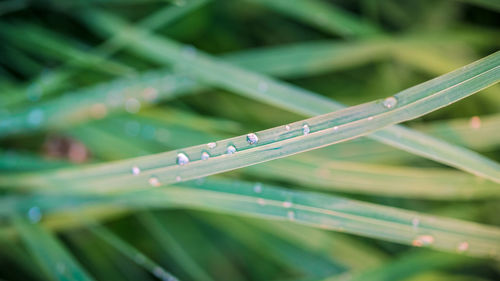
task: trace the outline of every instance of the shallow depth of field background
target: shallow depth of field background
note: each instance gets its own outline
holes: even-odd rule
[[[170,68],[155,54],[138,52],[130,42],[110,42],[110,36],[99,32],[85,15],[87,9],[103,11],[118,17],[139,28],[150,29],[153,34],[191,45],[185,52],[204,52],[229,60],[241,52],[323,41],[339,48],[319,58],[307,56],[307,47],[298,58],[283,58],[284,51],[278,50],[261,61],[274,71],[270,75],[349,105],[354,105],[385,97],[458,68],[497,51],[500,44],[500,4],[494,0],[358,1],[322,1],[339,19],[336,26],[304,1],[219,0],[201,1],[189,11],[175,15],[176,10],[190,4],[191,0],[165,1],[145,0],[35,1],[0,1],[0,120],[24,108],[36,109],[28,117],[33,126],[8,135],[0,133],[0,173],[4,175],[136,157],[205,143],[270,128],[303,119],[302,115],[216,88],[205,87],[200,91],[151,104],[128,98],[119,109],[109,111],[103,106],[93,106],[88,113],[49,128],[34,128],[43,116],[37,115],[37,105],[63,97],[84,88],[126,77],[131,79],[144,72]],[[109,212],[97,208],[87,214],[181,280],[410,280],[414,281],[463,280],[500,280],[499,260],[471,257],[291,224],[190,209],[154,209],[145,214],[140,211]],[[291,167],[279,176],[264,172],[280,166],[278,159],[274,167],[262,164],[217,175],[221,177],[267,183],[288,188],[331,193],[378,204],[499,226],[500,205],[496,198],[445,200],[440,199],[404,198],[377,193],[378,186],[351,178],[331,184],[342,186],[342,190],[320,186],[285,176],[300,173]],[[496,85],[476,95],[405,124],[410,127],[471,149],[495,161],[500,161],[500,88]],[[97,280],[154,280],[162,277],[161,272],[150,273],[91,231],[77,215],[48,221],[42,209],[30,208],[25,215],[31,220],[54,230],[58,239],[85,270]],[[310,162],[311,167],[320,167],[330,159],[342,167],[353,164],[375,174],[383,167],[402,167],[452,169],[433,161],[366,139],[358,139],[304,154],[321,160]],[[13,233],[8,217],[0,217],[0,280],[49,280],[24,244]],[[27,193],[0,189],[0,197]],[[368,191],[348,192],[351,185],[364,185]],[[62,109],[70,111],[79,109],[71,99]],[[169,8],[173,11],[151,21],[152,15]],[[303,178],[316,178],[316,173],[304,173]],[[426,173],[421,173],[422,184],[426,185]]]

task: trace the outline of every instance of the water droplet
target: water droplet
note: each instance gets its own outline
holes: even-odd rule
[[[304,124],[303,127],[303,135],[308,135],[310,133],[310,129],[308,125],[306,124]]]
[[[214,142],[211,142],[207,144],[208,148],[212,149],[216,147],[218,145]]]
[[[417,247],[426,246],[432,244],[434,241],[434,237],[430,235],[421,235],[416,238],[416,239],[412,241],[412,245]]]
[[[188,163],[189,163],[189,158],[183,153],[178,153],[177,156],[176,161],[178,165],[184,165]]]
[[[201,160],[206,160],[210,158],[210,154],[207,152],[202,152],[201,156]]]
[[[261,198],[258,198],[257,201],[258,204],[262,206],[266,205],[265,204],[265,200]]]
[[[44,116],[44,112],[40,109],[33,109],[28,115],[27,119],[28,123],[35,126],[40,125],[40,123],[42,123]]]
[[[394,107],[396,106],[398,102],[396,98],[393,96],[386,98],[383,102],[384,107],[389,108],[389,109]]]
[[[292,207],[292,203],[289,201],[285,201],[282,203],[283,207],[288,208]]]
[[[228,155],[229,154],[233,154],[237,151],[236,150],[235,146],[231,145],[229,146],[228,146],[226,151]]]
[[[268,89],[268,84],[265,82],[259,82],[258,86],[258,90],[261,92],[266,92]]]
[[[256,183],[253,188],[254,192],[257,193],[261,193],[262,191],[262,184],[260,183]]]
[[[140,109],[141,105],[139,101],[137,99],[133,98],[130,98],[126,100],[125,107],[126,111],[133,114],[137,113]]]
[[[473,129],[480,129],[481,125],[481,121],[480,117],[476,116],[475,116],[471,117],[471,118],[469,122],[470,127]]]
[[[469,246],[468,242],[464,241],[460,243],[459,243],[457,247],[457,251],[461,253],[462,252],[464,252],[468,250]]]
[[[293,211],[288,211],[287,216],[290,221],[296,220],[295,219],[295,212]]]
[[[285,125],[285,129],[286,131],[290,131],[291,127],[289,125]]]
[[[178,182],[180,182],[182,180],[181,176],[176,176],[175,180]]]
[[[132,169],[132,174],[135,175],[139,175],[141,171],[139,167],[137,166],[133,166]]]
[[[37,206],[32,206],[28,211],[28,219],[29,219],[31,223],[36,223],[40,221],[42,217],[41,209]]]
[[[258,141],[259,140],[256,134],[252,133],[246,135],[248,136],[246,137],[247,141],[250,145],[256,144]]]
[[[152,186],[157,187],[161,185],[161,184],[159,180],[156,176],[151,176],[148,181],[150,182],[148,183]]]

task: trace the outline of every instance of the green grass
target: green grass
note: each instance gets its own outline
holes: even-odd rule
[[[486,1],[303,1],[210,1],[206,0],[154,1],[149,0],[49,2],[7,2],[0,7],[0,134],[0,280],[413,280],[495,280],[499,279],[500,237],[498,199],[500,195],[499,133],[500,55],[497,5]]]

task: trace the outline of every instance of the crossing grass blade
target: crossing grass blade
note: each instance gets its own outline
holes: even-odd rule
[[[215,280],[189,255],[167,229],[160,222],[157,216],[148,212],[143,212],[138,215],[140,222],[157,241],[162,248],[170,253],[172,257],[185,271],[192,279],[197,280],[210,281]]]
[[[93,280],[64,247],[50,232],[46,230],[40,225],[30,223],[24,218],[16,214],[11,217],[14,224],[18,230],[22,238],[36,259],[42,266],[44,270],[52,279],[63,280]]]
[[[338,231],[420,247],[429,247],[439,250],[469,255],[499,259],[500,228],[459,220],[440,217],[389,207],[347,199],[340,197],[309,192],[303,192],[261,184],[256,189],[256,183],[231,180],[212,179],[203,181],[181,183],[162,189],[154,189],[110,195],[79,196],[75,197],[63,195],[38,196],[24,199],[4,198],[0,212],[9,212],[11,204],[18,207],[37,205],[49,217],[65,210],[67,202],[71,202],[72,208],[89,204],[127,208],[135,209],[150,208],[184,208],[213,211],[237,215],[249,216],[274,220],[283,220],[319,228]]]
[[[219,141],[214,146],[201,145],[169,152],[89,167],[30,176],[11,176],[7,182],[12,184],[50,187],[57,190],[71,182],[72,189],[88,192],[109,192],[151,185],[147,182],[154,181],[154,186],[164,185],[223,172],[271,160],[322,147],[364,135],[393,124],[412,119],[445,106],[470,95],[500,80],[500,51],[490,56],[449,74],[411,88],[385,100],[372,102],[348,108],[316,117],[256,133],[258,141],[248,143],[247,135]],[[495,182],[500,182],[500,164],[490,160],[481,159],[481,174]],[[178,152],[192,160],[188,165],[177,165]],[[131,174],[134,165],[140,169],[142,173]],[[200,158],[204,151],[211,157],[207,160]],[[228,153],[229,147],[235,150]]]
[[[375,25],[358,18],[346,11],[318,0],[300,0],[294,1],[294,5],[290,5],[289,1],[283,0],[273,0],[269,1],[261,0],[246,0],[251,2],[255,2],[283,13],[310,24],[322,30],[343,36],[362,36],[371,35],[377,33],[378,29]],[[310,16],[314,14],[314,18]]]
[[[127,34],[134,43],[129,46],[140,54],[147,53],[168,64],[174,65],[180,72],[187,73],[205,83],[232,91],[239,94],[306,115],[316,115],[341,109],[343,106],[326,98],[318,96],[313,93],[267,77],[226,64],[200,52],[167,39],[152,36],[132,27],[118,18],[102,12],[93,10],[86,13],[86,20],[90,26],[103,33],[113,34],[125,29],[129,30]],[[498,170],[495,164],[476,153],[401,127],[395,126],[375,133],[370,136],[385,143],[425,157],[472,173],[495,181],[499,181]],[[447,85],[441,81],[448,78],[451,83],[461,84],[474,76],[474,72],[453,72],[445,76],[411,88],[406,91],[419,91],[423,93],[431,91],[446,91]]]
[[[89,230],[95,235],[106,242],[111,245],[120,252],[135,262],[135,263],[144,268],[160,280],[165,281],[177,281],[178,279],[162,267],[131,245],[123,240],[112,232],[104,227],[100,226],[95,223],[89,224]]]

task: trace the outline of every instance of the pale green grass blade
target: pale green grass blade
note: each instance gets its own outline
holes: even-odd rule
[[[500,197],[500,189],[498,184],[460,172],[447,169],[427,168],[415,168],[373,164],[366,164],[341,161],[333,161],[325,157],[318,157],[298,156],[298,157],[282,159],[245,168],[243,172],[268,179],[279,180],[308,187],[313,187],[327,190],[383,196],[430,199],[449,200],[491,199]]]
[[[201,145],[183,149],[120,162],[73,170],[17,179],[21,182],[39,185],[66,185],[67,181],[71,181],[73,187],[81,190],[105,192],[119,189],[136,188],[148,185],[152,180],[154,186],[169,184],[231,170],[279,158],[354,138],[395,123],[411,119],[452,103],[500,80],[500,52],[448,75],[414,87],[383,101],[372,102],[290,124],[256,133],[259,142],[248,143],[246,135],[217,142],[216,147]],[[483,167],[488,173],[488,178],[496,182],[500,182],[500,171],[498,164],[492,161]],[[183,156],[192,160],[188,165],[177,165],[178,153],[183,153]],[[472,75],[469,79],[456,83],[452,78],[461,74]],[[440,86],[447,83],[447,88],[441,90],[429,89],[430,85]],[[200,159],[203,152],[209,153],[210,158],[206,160]],[[134,166],[138,167],[143,172],[131,174]],[[382,105],[389,101],[395,103],[389,107]],[[227,149],[235,149],[228,154]],[[14,184],[15,179],[11,178]]]
[[[78,263],[57,239],[49,232],[39,225],[30,223],[24,218],[17,215],[12,216],[12,220],[18,231],[30,250],[37,260],[43,267],[48,275],[53,279],[58,280],[93,280]]]
[[[432,122],[427,125],[416,125],[415,129],[431,135],[435,135],[447,141],[453,142],[464,146],[480,150],[492,150],[500,145],[500,134],[496,133],[498,128],[500,128],[500,114],[493,114],[495,115],[479,116],[474,116],[468,119],[458,119]]]
[[[367,22],[346,11],[336,7],[323,1],[313,0],[295,0],[292,6],[288,0],[246,0],[250,2],[256,2],[260,4],[276,10],[312,25],[324,31],[343,36],[360,36],[378,33],[378,28],[374,25]]]
[[[188,90],[193,91],[194,82],[188,79],[180,79],[176,76],[170,76],[168,71],[161,71],[142,74],[134,80],[124,78],[92,87],[76,91],[65,97],[20,111],[1,121],[0,125],[2,129],[1,136],[23,132],[35,131],[44,128],[63,128],[92,118],[99,119],[115,112],[121,112],[125,109],[131,112],[136,112],[140,109],[141,105],[154,104],[160,99],[171,98]]]
[[[447,169],[433,168],[419,168],[403,167],[375,164],[366,164],[331,160],[336,157],[334,150],[325,156],[323,152],[310,156],[302,155],[259,164],[245,168],[242,172],[258,178],[265,178],[302,185],[309,188],[313,187],[344,192],[399,197],[450,200],[488,199],[500,196],[500,190],[497,184],[460,172]],[[147,145],[147,142],[123,141],[128,136],[121,131],[113,131],[114,124],[107,127],[100,127],[95,135],[85,131],[77,134],[89,146],[92,151],[103,152],[98,155],[105,155],[105,159],[116,159],[111,156],[118,154],[122,158],[131,157],[148,153],[139,150]],[[113,143],[113,146],[103,144],[102,140]],[[177,136],[183,136],[174,130],[172,133]],[[191,138],[200,139],[196,135]]]
[[[137,264],[152,273],[154,276],[163,281],[177,281],[178,279],[169,272],[131,245],[123,240],[112,232],[103,227],[94,224],[94,225],[89,226],[89,230],[95,235],[106,242],[111,245],[124,255],[132,260]]]
[[[193,280],[213,281],[213,279],[201,266],[196,263],[176,240],[169,232],[167,228],[162,225],[159,220],[154,214],[146,212],[138,214],[139,219],[144,226],[148,233],[152,235],[164,250],[170,253],[172,258],[187,271],[185,272],[190,275]]]
[[[140,53],[154,54],[156,58],[173,65],[206,83],[227,89],[246,96],[307,115],[316,115],[340,109],[342,105],[308,91],[282,83],[264,76],[247,71],[219,62],[211,57],[167,39],[151,36],[135,29],[119,19],[109,15],[94,11],[86,14],[86,21],[93,21],[89,24],[102,32],[112,34],[126,28],[134,49]],[[391,127],[370,136],[383,142],[411,152],[499,182],[497,165],[474,152],[426,136],[401,127]],[[405,91],[439,92],[446,90],[447,86],[440,77]],[[444,76],[452,83],[462,83],[476,75],[473,70],[463,72],[453,72]]]
[[[410,245],[429,247],[440,250],[476,256],[500,258],[500,228],[459,220],[427,215],[410,211],[351,200],[333,196],[309,192],[292,191],[288,189],[273,187],[263,184],[256,188],[256,184],[238,181],[208,180],[204,182],[188,182],[162,189],[151,189],[138,192],[130,192],[108,196],[96,196],[88,201],[99,206],[98,198],[102,198],[101,204],[109,203],[113,205],[131,208],[161,208],[170,207],[208,210],[237,215],[251,216],[275,220],[287,220],[293,223],[305,224],[315,227],[343,232]],[[40,196],[18,200],[5,198],[0,211],[9,212],[9,204],[20,206],[38,205],[43,212],[54,214],[71,198],[58,195]],[[86,203],[80,195],[77,200],[72,202],[72,206]]]

